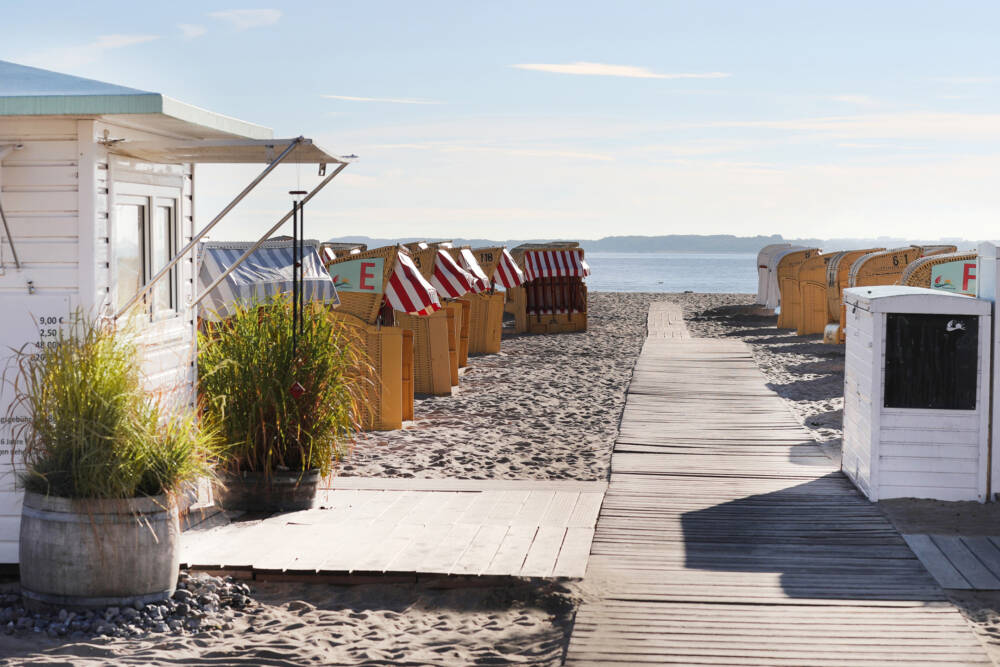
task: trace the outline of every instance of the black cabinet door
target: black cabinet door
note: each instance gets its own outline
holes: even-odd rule
[[[977,386],[979,317],[972,315],[942,315],[889,313],[887,317],[887,326],[885,342],[885,385],[884,406],[888,408],[948,409],[975,410]]]

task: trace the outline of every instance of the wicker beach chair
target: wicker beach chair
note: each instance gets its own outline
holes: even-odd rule
[[[468,306],[461,297],[468,292],[455,287],[453,283],[442,284],[435,272],[440,252],[446,252],[451,243],[446,241],[434,244],[414,243],[406,246],[422,276],[429,282],[438,286],[441,297],[451,296],[448,300],[442,300],[443,309],[429,317],[396,316],[400,325],[412,331],[414,336],[414,381],[417,393],[437,395],[449,395],[452,387],[458,385],[463,332],[464,312]],[[466,344],[468,350],[468,328],[465,328]]]
[[[784,253],[777,264],[777,277],[780,294],[780,311],[777,323],[777,328],[786,329],[798,329],[800,325],[799,320],[801,316],[801,299],[798,281],[798,272],[800,267],[805,261],[821,252],[818,248],[807,248]]]
[[[587,327],[587,289],[583,280],[590,272],[584,258],[584,252],[577,242],[554,242],[541,244],[523,244],[513,249],[510,253],[526,275],[526,282],[519,288],[508,290],[507,312],[511,312],[515,318],[515,331],[538,334],[586,331]]]
[[[491,290],[468,296],[470,313],[469,351],[473,354],[494,354],[500,351],[502,334],[505,294]],[[505,249],[502,245],[497,247],[475,248],[473,252],[483,272],[490,280],[491,284],[496,283],[496,273]]]
[[[909,264],[902,274],[899,283],[901,285],[921,287],[974,295],[974,290],[970,289],[968,285],[954,283],[936,270],[947,264],[956,263],[960,265],[960,275],[975,277],[975,270],[978,258],[978,253],[974,251],[967,252],[939,254],[920,258]],[[967,269],[970,264],[972,270]]]
[[[826,287],[827,269],[830,262],[844,254],[842,251],[815,255],[803,261],[798,270],[797,277],[799,289],[800,313],[798,319],[797,335],[822,334],[827,323],[827,291]]]
[[[843,291],[848,285],[848,279],[851,267],[855,261],[861,257],[870,253],[883,251],[885,248],[869,248],[842,252],[835,255],[827,265],[826,286],[827,310],[827,323],[823,331],[825,343],[839,344],[844,342],[840,325]]]
[[[398,255],[402,251],[394,245],[370,250],[348,248],[327,264],[327,269],[339,288],[341,303],[336,315],[347,326],[353,330],[355,338],[371,366],[368,401],[363,411],[364,417],[363,427],[369,430],[391,430],[401,428],[403,420],[413,419],[413,396],[416,389],[413,360],[415,343],[413,333],[400,326],[393,326],[392,310],[387,313],[384,305],[385,289],[393,275]]]
[[[955,252],[957,248],[952,245],[938,245],[920,246],[913,245],[904,247],[869,253],[855,260],[849,271],[847,287],[858,287],[878,285],[893,285],[898,283],[909,264],[923,257]],[[839,323],[840,333],[838,337],[842,343],[846,329],[846,308],[842,302]]]

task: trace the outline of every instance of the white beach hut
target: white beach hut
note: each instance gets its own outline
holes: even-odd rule
[[[346,166],[348,160],[331,155],[306,138],[274,139],[270,129],[187,105],[163,95],[0,61],[0,311],[5,315],[0,338],[0,363],[7,367],[11,349],[51,340],[72,309],[128,320],[139,331],[147,389],[178,405],[194,399],[196,306],[206,293],[196,289],[194,249],[204,236],[280,163],[316,163],[325,177],[302,201],[308,201]],[[196,163],[260,163],[262,172],[199,232],[194,229]],[[18,448],[14,428],[21,417],[7,412],[12,399],[8,382],[3,383],[0,404],[0,563],[16,562],[21,493],[14,490],[10,453]],[[261,243],[291,217],[291,212],[276,222]],[[255,243],[232,266],[253,254]],[[212,186],[198,181],[199,191]]]
[[[771,262],[771,258],[780,251],[793,247],[788,243],[781,244],[772,244],[764,246],[758,253],[757,259],[758,281],[756,304],[763,306],[768,306],[770,293],[772,289],[777,289],[777,284],[776,275],[772,280]],[[773,309],[775,306],[769,306]]]
[[[845,289],[847,337],[846,344],[842,470],[873,501],[898,497],[983,501],[987,500],[987,486],[990,386],[991,304],[985,300],[923,288],[903,286],[874,286]]]

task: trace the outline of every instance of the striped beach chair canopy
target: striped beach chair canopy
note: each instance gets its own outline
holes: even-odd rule
[[[201,303],[200,316],[204,319],[215,321],[231,316],[237,303],[261,302],[280,294],[293,294],[292,278],[294,258],[291,240],[268,240],[246,260],[235,268]],[[206,289],[229,268],[254,244],[250,242],[206,242],[199,247],[200,265],[198,277],[200,290]],[[339,299],[334,284],[324,266],[319,253],[320,243],[315,240],[306,240],[303,266],[305,298],[311,301],[319,301],[331,305],[339,305]]]
[[[472,292],[479,293],[488,291],[491,287],[491,281],[482,268],[470,247],[464,247],[455,251],[460,264],[473,278]]]
[[[501,252],[501,257],[494,272],[492,279],[495,283],[499,283],[506,289],[511,289],[519,286],[524,283],[526,279],[525,274],[520,268],[508,250],[504,247]]]
[[[471,292],[477,291],[474,286],[477,278],[469,271],[462,267],[452,256],[451,252],[453,245],[449,240],[430,243],[422,242],[406,244],[406,247],[421,258],[420,265],[423,274],[441,297],[450,298],[460,298]],[[428,264],[432,265],[429,269]]]
[[[394,269],[385,288],[385,300],[394,310],[413,315],[428,315],[438,310],[442,307],[437,289],[423,277],[410,256],[402,249],[397,255]]]
[[[583,250],[579,248],[563,249],[526,250],[524,254],[525,276],[528,281],[540,278],[569,276],[583,278],[590,275],[590,267],[584,260]]]

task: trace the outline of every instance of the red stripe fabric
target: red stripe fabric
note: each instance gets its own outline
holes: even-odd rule
[[[583,259],[583,250],[575,249],[576,250],[530,251],[525,252],[525,268],[526,280],[534,280],[538,278],[571,276],[583,278],[590,275],[590,268]]]
[[[395,266],[385,290],[385,301],[395,310],[414,315],[427,315],[441,309],[441,304],[436,289],[424,279],[410,257],[402,253],[398,253]]]
[[[510,289],[521,285],[525,280],[525,275],[517,265],[514,259],[506,249],[503,249],[501,258],[493,276],[493,280],[503,285],[505,289]]]
[[[471,274],[460,267],[446,250],[439,249],[436,256],[432,277],[430,282],[440,293],[447,297],[458,298],[473,291],[474,278]]]

